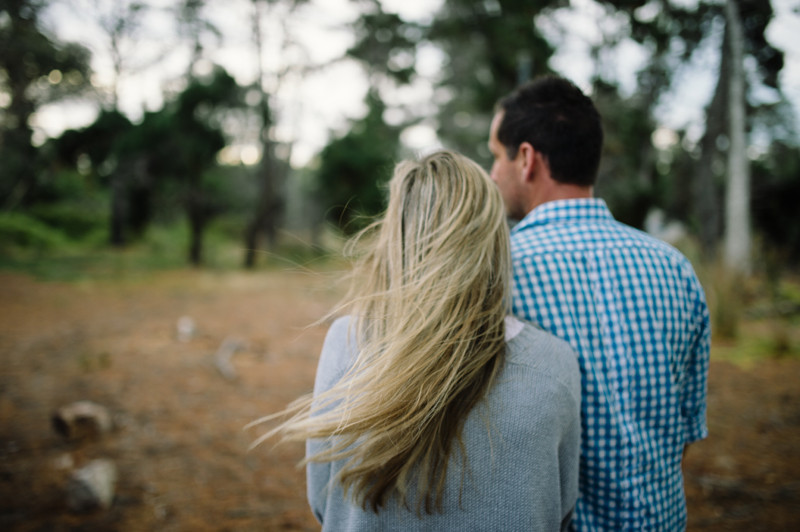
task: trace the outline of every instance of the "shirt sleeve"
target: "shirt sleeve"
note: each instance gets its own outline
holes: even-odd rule
[[[707,406],[707,384],[710,353],[711,333],[709,312],[702,289],[696,280],[695,319],[695,331],[694,340],[687,361],[686,370],[681,391],[681,405],[682,413],[686,423],[686,444],[708,437],[708,431],[706,418]]]

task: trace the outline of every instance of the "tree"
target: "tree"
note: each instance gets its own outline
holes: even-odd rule
[[[749,268],[745,255],[749,257],[749,221],[747,135],[750,130],[750,120],[759,104],[747,102],[747,90],[761,84],[778,91],[778,75],[783,65],[783,54],[768,43],[765,37],[765,30],[772,16],[771,3],[758,0],[732,0],[721,3],[704,0],[694,5],[667,0],[601,0],[603,4],[613,7],[617,13],[627,17],[631,38],[649,49],[651,58],[638,76],[638,94],[647,95],[653,109],[663,95],[672,89],[673,74],[690,61],[696,51],[713,38],[719,27],[725,27],[720,47],[720,63],[717,86],[706,111],[706,130],[699,144],[699,161],[694,165],[692,198],[694,221],[707,259],[713,257],[721,234],[726,233],[726,262],[732,267],[746,272]],[[750,74],[749,83],[743,68],[748,56],[756,68]],[[724,189],[728,193],[725,209],[720,208]],[[725,212],[725,223],[723,228],[720,212]]]
[[[395,14],[385,12],[377,0],[367,0],[362,14],[354,24],[355,44],[346,52],[349,57],[359,60],[367,70],[374,97],[387,97],[388,87],[410,85],[417,80],[416,64],[420,48],[433,45],[445,53],[440,76],[431,81],[435,84],[434,102],[438,136],[444,144],[478,160],[488,166],[490,157],[486,144],[489,126],[497,99],[534,75],[551,72],[547,64],[553,50],[535,26],[535,18],[557,4],[557,0],[508,0],[477,2],[466,0],[446,0],[430,23],[410,22]],[[426,117],[404,109],[405,120],[397,126],[402,129]]]
[[[728,119],[730,144],[728,148],[728,180],[726,198],[725,263],[728,268],[739,273],[748,274],[751,269],[750,178],[750,168],[747,152],[746,129],[746,116],[743,32],[742,24],[736,0],[729,0],[725,5],[725,15],[727,34],[725,49],[730,55],[730,66],[727,79],[719,81],[728,83]]]
[[[789,264],[800,265],[800,211],[796,206],[796,198],[800,197],[800,147],[781,141],[774,141],[764,157],[756,160],[752,168],[753,174],[752,200],[754,228],[760,231],[766,244],[778,250],[779,257]]]
[[[264,4],[258,0],[252,0],[254,15],[252,22],[252,35],[257,54],[257,78],[252,88],[257,96],[256,111],[260,124],[261,159],[257,172],[259,191],[255,211],[245,230],[245,250],[244,267],[249,268],[255,267],[257,252],[262,235],[266,236],[267,243],[270,248],[274,247],[276,239],[278,215],[282,208],[282,202],[279,192],[279,182],[283,176],[281,167],[275,157],[274,143],[270,137],[270,130],[274,124],[269,101],[270,96],[265,87],[264,57],[263,14]]]
[[[626,224],[642,229],[647,215],[654,206],[667,210],[668,196],[659,193],[659,176],[656,170],[656,159],[650,138],[655,126],[648,104],[637,94],[625,99],[617,86],[601,79],[594,79],[593,84],[593,99],[603,119],[604,135],[604,153],[599,170],[596,188],[597,196],[604,198],[616,218]]]
[[[410,83],[416,74],[415,63],[417,48],[424,36],[422,27],[415,23],[406,21],[396,14],[385,12],[380,2],[376,0],[367,0],[361,3],[365,6],[362,13],[354,22],[352,26],[355,42],[346,52],[346,56],[360,61],[366,69],[370,84],[374,88],[383,85],[398,84],[402,85]]]
[[[497,100],[531,77],[552,72],[548,64],[554,49],[535,26],[535,19],[560,3],[554,0],[499,0],[480,2],[468,0],[445,0],[426,36],[443,50],[447,57],[439,83],[439,94],[443,95],[438,114],[439,127],[438,132],[445,143],[488,166],[490,155],[486,146],[489,126]]]
[[[202,58],[204,50],[203,38],[208,34],[217,41],[221,40],[222,34],[216,25],[203,15],[206,4],[206,0],[183,0],[173,11],[176,16],[178,33],[182,40],[187,40],[190,45],[190,58],[188,68],[188,79],[193,77],[195,68]]]
[[[33,132],[31,118],[39,107],[45,104],[74,95],[85,88],[89,70],[89,51],[77,44],[56,42],[42,31],[39,24],[39,16],[44,4],[31,0],[0,0],[0,100],[6,99],[0,123],[0,159],[3,167],[0,176],[0,208],[9,209],[35,200],[37,182],[41,167],[37,151],[32,142]]]
[[[162,194],[168,191],[175,191],[189,223],[190,237],[188,256],[190,264],[198,266],[203,263],[203,236],[209,221],[225,208],[220,188],[224,186],[216,181],[217,176],[212,171],[216,164],[216,154],[226,145],[221,125],[221,115],[226,108],[239,105],[240,89],[233,78],[218,66],[206,77],[193,79],[184,91],[158,111],[145,113],[142,122],[134,127],[119,143],[119,173],[125,183],[136,188],[125,192],[133,193],[133,201],[150,203],[153,192],[158,189]]]
[[[272,84],[267,83],[268,73],[264,69],[265,51],[265,21],[270,19],[279,26],[280,42],[280,57],[291,48],[299,49],[299,44],[293,40],[290,25],[291,16],[300,5],[304,4],[306,0],[286,0],[282,2],[274,0],[252,0],[254,15],[252,19],[252,36],[257,55],[257,78],[250,88],[250,92],[255,96],[254,110],[260,122],[258,140],[261,150],[261,158],[256,170],[259,190],[255,210],[245,230],[245,248],[244,267],[251,268],[255,267],[257,252],[263,240],[271,250],[276,245],[278,228],[285,205],[284,183],[290,167],[291,145],[289,145],[284,158],[278,157],[276,150],[277,144],[272,135],[275,119],[270,101],[273,93],[277,92],[284,80],[291,72],[305,69],[306,65],[288,64],[272,74]],[[277,12],[278,7],[284,9],[282,13]],[[267,8],[273,9],[270,13]]]
[[[317,176],[317,192],[321,203],[326,210],[326,217],[348,234],[354,233],[365,226],[385,208],[386,197],[384,185],[390,178],[400,144],[399,137],[399,128],[387,125],[382,118],[386,106],[373,90],[367,94],[368,113],[364,118],[354,123],[349,132],[341,137],[333,140],[321,151],[320,164]]]
[[[203,235],[208,223],[221,209],[213,190],[204,173],[214,166],[217,152],[224,147],[225,142],[218,116],[213,112],[220,108],[239,105],[240,90],[234,79],[219,66],[208,79],[195,79],[178,97],[168,117],[168,138],[163,146],[160,173],[176,178],[181,182],[184,206],[190,226],[189,262],[196,266],[202,263]]]
[[[134,126],[126,117],[117,111],[109,111],[103,110],[94,122],[85,128],[64,131],[59,137],[51,140],[43,147],[45,152],[49,152],[54,175],[57,179],[64,167],[76,169],[80,168],[85,175],[84,187],[105,190],[112,186],[119,186],[123,181],[113,179],[121,155],[120,144],[125,137],[130,134]],[[140,185],[135,191],[117,191],[111,197],[111,201],[118,201],[121,197],[130,200],[112,210],[120,216],[118,223],[110,225],[111,230],[139,233],[143,230],[150,218],[150,209],[149,194],[142,194]],[[123,235],[113,235],[112,241],[116,240],[121,241]],[[53,198],[54,202],[69,198]],[[127,186],[133,186],[126,180]],[[131,196],[138,200],[134,202]]]
[[[143,64],[138,64],[140,60],[134,60],[134,50],[138,43],[143,27],[143,20],[149,8],[146,3],[135,0],[122,0],[109,3],[98,0],[81,0],[81,8],[92,15],[91,19],[105,37],[104,50],[111,62],[111,75],[110,88],[98,91],[101,108],[112,113],[120,113],[120,81],[126,76],[140,69]],[[121,247],[127,244],[126,220],[130,210],[136,210],[136,205],[130,205],[132,190],[137,190],[136,194],[139,198],[139,204],[148,195],[143,188],[148,183],[141,172],[136,173],[140,177],[138,183],[127,183],[126,179],[135,178],[130,167],[119,167],[113,164],[113,168],[109,177],[111,194],[109,225],[109,238],[112,246]]]
[[[142,25],[142,18],[147,9],[147,5],[138,1],[125,0],[110,2],[110,8],[106,8],[109,4],[98,0],[92,0],[92,12],[96,13],[98,25],[103,31],[108,40],[107,46],[112,66],[112,79],[110,93],[110,108],[116,111],[119,107],[119,87],[120,79],[132,69],[131,61],[133,48],[136,44]]]

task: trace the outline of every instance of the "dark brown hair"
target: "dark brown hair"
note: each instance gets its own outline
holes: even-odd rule
[[[593,103],[581,90],[568,80],[553,76],[543,76],[523,85],[499,102],[498,109],[505,112],[496,137],[506,149],[509,157],[514,159],[521,143],[527,142],[546,157],[552,177],[558,182],[587,186],[593,185],[596,179],[602,150],[603,134],[600,116]]]

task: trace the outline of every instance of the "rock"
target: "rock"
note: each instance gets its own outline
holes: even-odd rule
[[[98,459],[90,462],[83,467],[73,472],[67,484],[67,502],[70,509],[76,512],[84,512],[99,509],[109,508],[113,500],[117,475],[116,465],[111,461],[106,459]]]
[[[235,380],[238,376],[234,366],[231,361],[233,355],[237,352],[246,348],[246,343],[240,339],[229,337],[222,342],[215,355],[214,360],[215,365],[222,376],[229,380]]]
[[[187,342],[195,336],[197,331],[196,325],[193,319],[188,316],[183,316],[178,320],[176,328],[178,341]]]
[[[53,416],[52,421],[54,429],[65,437],[72,439],[79,439],[89,437],[98,437],[112,430],[113,426],[113,420],[108,410],[99,404],[89,401],[79,401],[60,408]]]

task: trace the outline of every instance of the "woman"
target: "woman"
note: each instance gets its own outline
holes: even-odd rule
[[[288,440],[307,439],[308,502],[324,530],[556,530],[566,525],[577,497],[580,379],[575,355],[567,344],[538,329],[506,316],[510,268],[509,239],[500,193],[480,166],[456,153],[440,151],[416,161],[399,163],[390,184],[389,206],[383,219],[361,235],[371,237],[367,250],[354,267],[350,292],[341,307],[348,315],[335,321],[327,334],[319,363],[313,397],[302,398],[288,409],[294,416],[262,439],[279,432]]]

